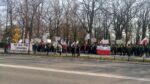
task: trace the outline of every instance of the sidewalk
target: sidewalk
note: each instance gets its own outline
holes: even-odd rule
[[[0,53],[3,53],[4,51],[4,49],[2,48],[0,48]]]
[[[125,62],[130,62],[128,61],[133,62],[131,61],[136,62],[146,62],[150,63],[150,58],[148,58],[144,57],[146,58],[134,56],[127,57],[129,56],[112,55],[103,55],[89,54],[82,54],[84,53],[80,54],[80,57],[78,58],[82,58],[95,59],[109,61],[113,61],[122,62],[120,61]],[[49,57],[50,56],[65,57],[72,57],[72,54],[70,53],[63,53],[62,56],[61,56],[57,53],[55,56],[53,53],[49,53]],[[39,55],[46,55],[46,53],[36,53]]]
[[[150,63],[150,57],[146,58],[148,57],[141,57],[133,56],[129,57],[127,56],[113,55],[103,55],[89,54],[85,54],[81,53],[79,58],[82,58],[95,59],[102,61],[113,61],[117,62],[115,61],[120,62],[130,62],[128,61],[133,62],[145,62]],[[63,53],[62,56],[61,56],[57,53],[58,54],[55,54],[51,52],[50,52],[48,56],[47,53],[45,52],[38,52],[35,54],[34,55],[32,51],[30,55],[37,56],[47,56],[61,57],[72,57],[72,54],[70,53]],[[11,53],[9,54],[22,55],[28,55],[28,53]],[[4,54],[4,49],[0,48],[0,53],[3,54]]]

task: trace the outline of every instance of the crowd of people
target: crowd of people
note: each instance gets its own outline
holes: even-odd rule
[[[37,51],[38,52],[47,52],[47,56],[50,52],[56,53],[54,54],[59,53],[61,55],[63,53],[71,53],[73,57],[74,56],[77,55],[78,58],[80,55],[80,53],[92,54],[96,54],[96,45],[90,45],[92,46],[85,44],[82,45],[82,44],[71,43],[70,45],[64,45],[59,42],[55,44],[56,43],[51,44],[53,43],[45,43],[47,44],[40,42],[42,43],[35,43],[33,46],[33,50],[35,55]]]
[[[111,54],[115,55],[126,56],[124,55],[133,56],[145,56],[143,55],[148,56],[150,55],[150,46],[146,45],[127,45],[129,46],[121,45],[112,45],[111,48]]]
[[[41,43],[35,44],[33,45],[33,49],[34,53],[39,52],[47,52],[47,56],[50,52],[57,53],[59,53],[61,55],[63,53],[72,53],[72,56],[75,56],[75,54],[78,56],[80,56],[80,53],[93,54],[97,54],[97,45],[95,44],[91,45],[85,44],[73,44],[73,43],[69,45],[63,45],[59,42],[56,44],[52,43],[54,44],[48,43],[47,44]],[[146,56],[150,55],[150,46],[138,45],[127,45],[129,46],[121,45],[114,45],[110,46],[111,48],[111,55],[129,56],[141,56],[146,55]]]

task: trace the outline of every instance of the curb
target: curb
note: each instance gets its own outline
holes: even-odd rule
[[[135,64],[148,65],[150,65],[150,62],[139,62],[127,61],[123,61],[111,60],[113,61],[109,60],[99,60],[99,62],[105,62],[118,63],[122,63]]]
[[[110,57],[106,56],[108,57],[100,56],[99,57],[97,56],[84,55],[80,55],[82,56],[78,57],[80,59],[94,59],[99,61],[100,62],[106,62],[119,63],[124,63],[135,64],[139,64],[150,65],[150,62],[141,62],[131,61],[132,60],[128,61],[125,61],[117,60],[117,57],[115,61],[113,58],[113,57],[108,56]],[[30,55],[26,53],[11,53],[7,54],[3,53],[0,53],[0,56],[5,55],[10,55],[8,54],[17,55],[30,56],[36,56],[34,57],[38,56],[43,57],[41,56],[52,57],[58,57],[71,58],[77,58],[77,57],[72,57],[69,53],[66,57],[66,54],[65,54],[61,56],[56,54],[55,56],[52,54],[46,55],[46,53],[44,54],[42,53],[41,55],[40,53],[33,55],[35,54],[30,54]],[[108,59],[108,58],[112,58],[113,59]],[[142,59],[140,60],[142,61]]]

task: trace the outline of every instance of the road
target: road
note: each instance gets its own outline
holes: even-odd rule
[[[102,62],[98,60],[94,59],[76,58],[53,57],[41,56],[36,56],[16,55],[0,55],[0,84],[150,84],[150,65],[143,64],[123,63]]]

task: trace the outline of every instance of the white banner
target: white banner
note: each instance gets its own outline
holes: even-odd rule
[[[10,50],[11,51],[20,53],[21,52],[28,52],[29,48],[30,47],[30,51],[32,51],[32,45],[31,43],[29,47],[29,44],[27,43],[11,43]]]

